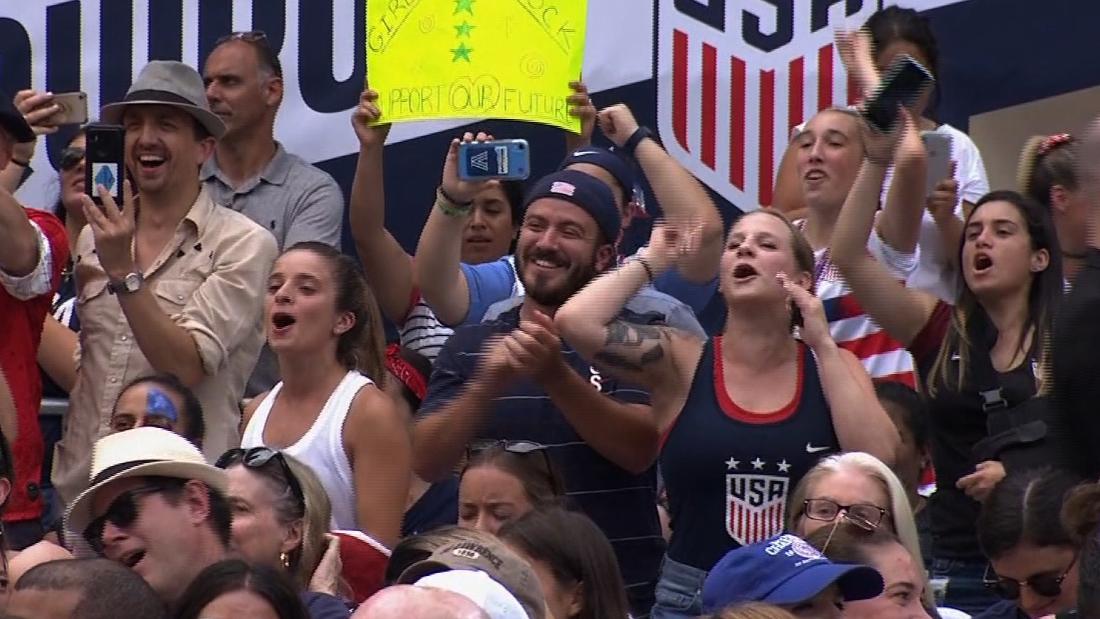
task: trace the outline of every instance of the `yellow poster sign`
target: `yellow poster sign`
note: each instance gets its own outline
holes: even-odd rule
[[[546,123],[579,132],[579,121],[568,113],[569,82],[580,78],[583,63],[587,0],[367,0],[367,62],[369,86],[378,92],[384,122],[447,118],[502,118]]]

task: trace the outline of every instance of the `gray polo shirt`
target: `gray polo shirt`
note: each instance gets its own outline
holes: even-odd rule
[[[218,166],[215,155],[207,159],[199,175],[214,201],[244,214],[271,232],[274,236],[281,251],[300,241],[319,241],[340,249],[344,203],[344,198],[338,185],[330,175],[295,155],[288,153],[277,141],[275,155],[258,177],[245,182],[241,187],[234,190]]]
[[[301,241],[319,241],[340,249],[344,204],[344,199],[340,188],[330,175],[299,157],[288,152],[276,141],[276,154],[257,178],[251,179],[235,190],[217,165],[216,156],[209,157],[199,175],[213,201],[242,213],[272,233],[281,251]],[[245,390],[245,397],[253,397],[271,389],[280,379],[276,357],[265,344]]]

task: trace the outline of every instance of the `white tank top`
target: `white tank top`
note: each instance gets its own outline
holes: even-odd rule
[[[343,444],[343,432],[344,423],[356,394],[365,386],[374,383],[371,379],[356,371],[349,371],[329,397],[314,423],[297,442],[280,450],[310,467],[320,480],[328,495],[332,506],[331,530],[359,530],[356,514],[355,488],[353,472]],[[250,419],[244,431],[241,446],[245,448],[264,446],[276,448],[265,444],[263,436],[271,409],[281,390],[283,383],[279,381],[262,401]]]

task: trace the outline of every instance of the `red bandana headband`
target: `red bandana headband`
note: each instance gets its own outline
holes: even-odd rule
[[[426,378],[408,362],[400,356],[400,346],[394,342],[386,348],[385,364],[387,370],[395,376],[422,401],[426,397],[427,385]]]
[[[1073,139],[1071,135],[1067,133],[1061,133],[1046,137],[1040,144],[1037,152],[1039,156],[1045,156],[1055,148],[1072,141]]]

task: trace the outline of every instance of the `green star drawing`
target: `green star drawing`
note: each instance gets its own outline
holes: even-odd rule
[[[471,36],[471,30],[476,26],[469,24],[465,19],[462,24],[454,26],[456,33],[456,37],[460,38],[464,36],[468,38]]]
[[[473,4],[474,0],[454,0],[456,5],[454,13],[456,15],[461,11],[465,10],[467,12],[471,15],[473,15]]]
[[[466,47],[464,43],[460,43],[459,47],[450,50],[453,54],[452,62],[456,62],[460,59],[471,62],[470,54],[474,49]]]

